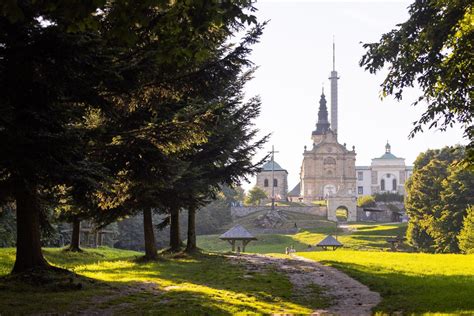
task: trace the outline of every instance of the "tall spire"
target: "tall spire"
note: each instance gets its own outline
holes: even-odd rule
[[[318,121],[316,125],[316,130],[311,134],[319,135],[324,134],[329,130],[330,124],[328,120],[328,113],[326,104],[327,104],[324,93],[323,89],[320,99],[319,104],[320,104],[318,114]]]
[[[329,78],[331,83],[331,123],[332,129],[336,135],[337,137],[338,129],[338,88],[337,81],[339,78],[336,70],[335,69],[335,46],[334,35],[333,38],[333,69],[330,74]]]

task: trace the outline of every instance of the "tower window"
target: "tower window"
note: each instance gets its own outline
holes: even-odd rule
[[[397,180],[395,179],[393,179],[392,183],[393,187],[393,191],[396,191],[397,189]]]
[[[268,187],[269,186],[269,182],[268,179],[264,179],[264,187]]]
[[[385,181],[383,178],[381,181],[381,191],[385,191]]]
[[[362,186],[358,186],[358,194],[361,195],[363,194],[363,187]]]
[[[358,172],[358,180],[361,181],[363,180],[363,172]]]
[[[278,187],[278,180],[277,179],[273,179],[273,185],[274,187]]]

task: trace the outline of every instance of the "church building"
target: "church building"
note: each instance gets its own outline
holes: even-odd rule
[[[341,144],[338,140],[338,74],[335,68],[335,47],[333,42],[333,68],[329,76],[331,90],[330,99],[330,122],[326,98],[323,90],[320,96],[316,127],[311,136],[312,144],[308,147],[304,145],[303,159],[300,170],[300,182],[287,194],[287,171],[282,168],[275,162],[268,162],[257,176],[257,186],[266,191],[270,199],[274,190],[276,200],[286,200],[310,204],[314,201],[321,200],[327,200],[328,218],[335,218],[335,210],[340,207],[347,208],[349,220],[356,220],[356,201],[358,196],[380,193],[395,193],[405,195],[404,186],[407,179],[411,176],[413,167],[405,165],[405,159],[395,156],[391,151],[391,147],[387,140],[385,152],[382,156],[373,159],[370,166],[355,166],[356,158],[355,145],[348,149],[345,143]]]
[[[329,197],[343,197],[350,198],[356,196],[355,149],[354,145],[351,150],[346,148],[346,144],[340,144],[337,138],[338,118],[337,114],[338,110],[338,96],[337,81],[339,78],[335,66],[335,49],[333,43],[333,69],[330,74],[331,90],[331,123],[329,123],[326,97],[323,90],[320,98],[318,116],[316,127],[311,136],[312,144],[310,148],[305,147],[303,154],[303,160],[300,172],[300,182],[289,194],[290,200],[297,200],[309,203],[312,201],[325,199]]]
[[[256,186],[264,190],[268,198],[271,199],[273,193],[276,201],[287,201],[288,184],[287,180],[288,174],[287,170],[283,169],[277,162],[273,161],[269,161],[264,164],[261,171],[257,175],[257,181]]]
[[[303,160],[300,173],[300,196],[304,202],[310,202],[315,200],[319,200],[338,195],[350,196],[355,195],[356,178],[355,169],[355,148],[348,150],[345,145],[341,145],[337,139],[337,134],[331,129],[328,120],[328,114],[324,92],[323,92],[320,99],[319,104],[318,120],[316,125],[316,129],[312,132],[312,145],[310,149],[305,148],[303,155]]]

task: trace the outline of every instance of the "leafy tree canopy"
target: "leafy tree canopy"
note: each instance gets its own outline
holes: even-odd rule
[[[416,0],[409,8],[409,19],[381,37],[380,42],[363,44],[367,51],[360,61],[360,65],[374,74],[388,66],[388,74],[381,85],[383,96],[394,95],[397,100],[401,100],[404,90],[417,84],[424,92],[412,105],[417,105],[421,102],[426,102],[428,107],[419,120],[415,122],[409,137],[413,137],[418,132],[422,132],[423,125],[444,130],[457,122],[461,124],[465,131],[465,137],[471,141],[468,147],[468,158],[471,164],[474,160],[474,128],[472,121],[474,110],[472,103],[474,76],[474,12],[472,1],[468,0]]]
[[[413,174],[406,184],[407,195],[405,204],[409,220],[407,235],[409,242],[417,248],[424,251],[445,252],[459,252],[458,238],[462,225],[463,218],[466,214],[466,208],[474,203],[474,173],[463,166],[460,162],[465,156],[464,147],[447,147],[440,150],[430,150],[419,155],[415,162]]]
[[[474,207],[470,206],[466,211],[466,216],[464,217],[463,226],[461,231],[458,237],[459,241],[459,248],[465,253],[474,253]]]

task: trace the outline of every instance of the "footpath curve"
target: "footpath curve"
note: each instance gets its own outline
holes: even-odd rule
[[[301,257],[293,254],[291,258],[278,258],[257,254],[253,255],[249,254],[241,254],[239,255],[228,255],[230,259],[244,264],[248,270],[258,271],[262,271],[271,265],[279,271],[285,273],[288,277],[294,288],[294,296],[309,294],[305,293],[310,285],[315,285],[321,287],[324,291],[324,295],[330,298],[332,305],[324,309],[313,310],[312,315],[344,315],[354,316],[371,315],[371,309],[377,305],[381,300],[379,293],[373,292],[366,286],[342,272],[332,267],[325,266],[318,262]]]

